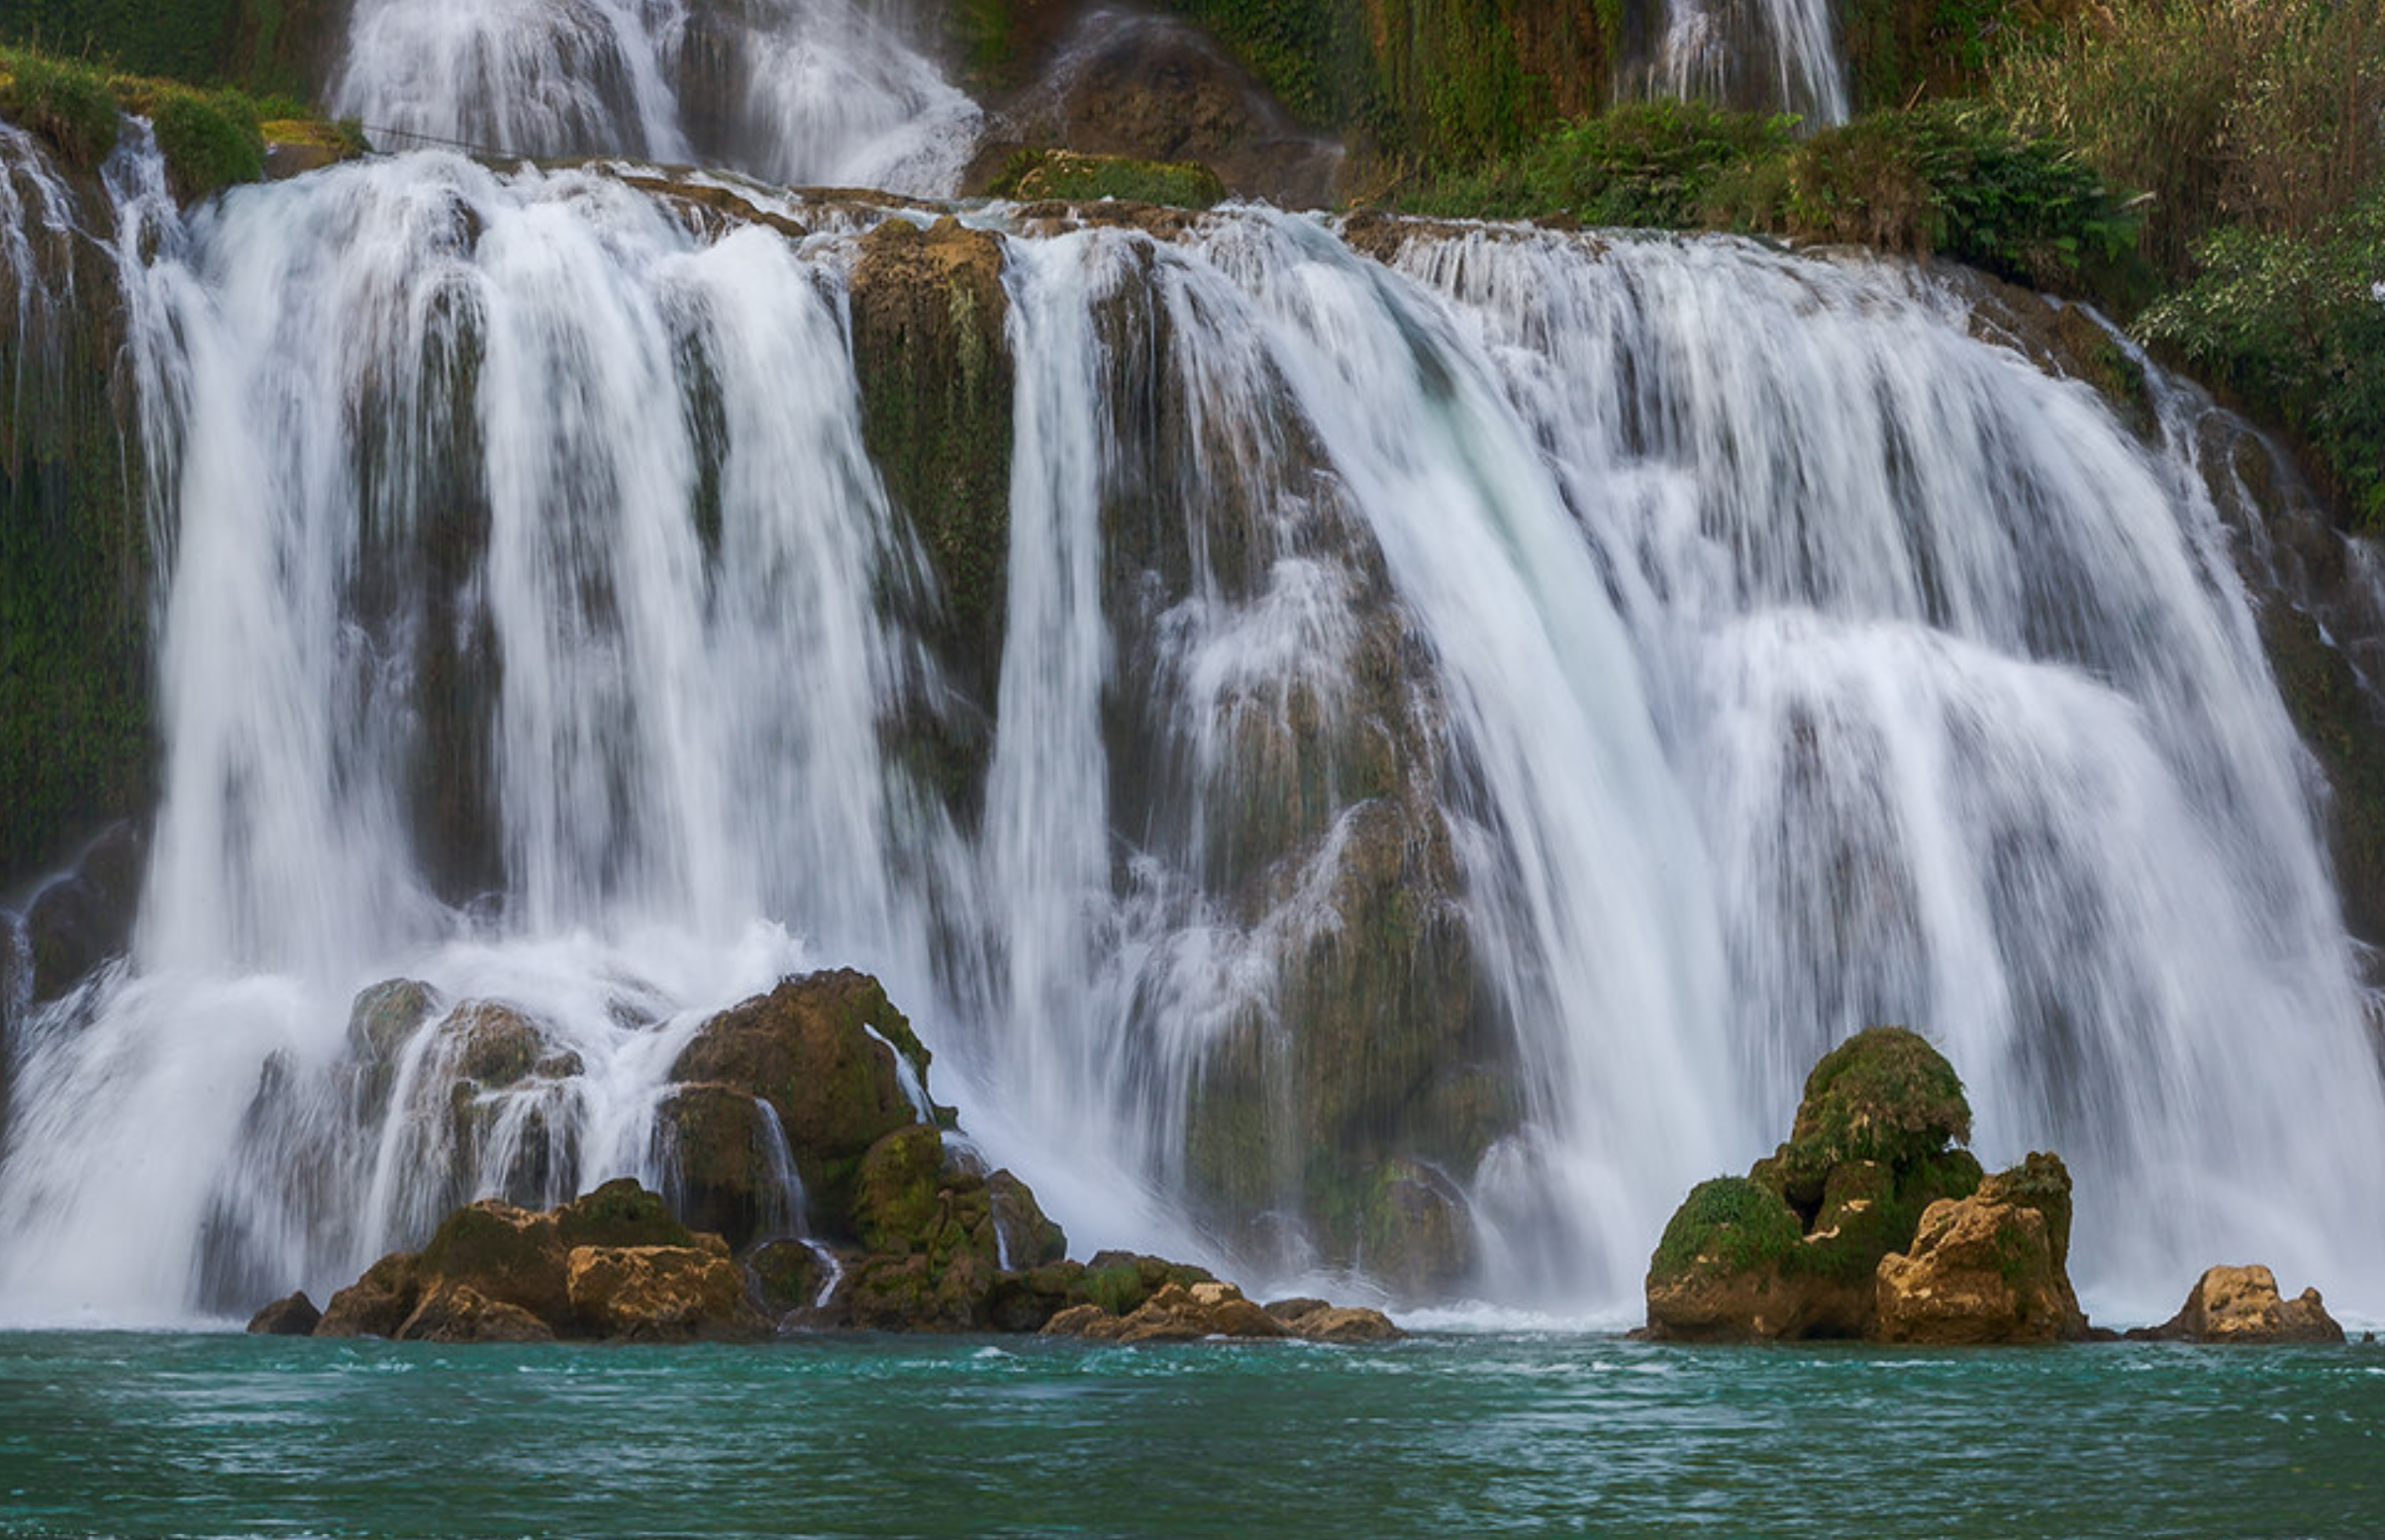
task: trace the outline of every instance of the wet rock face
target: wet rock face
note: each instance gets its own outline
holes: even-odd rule
[[[2071,1199],[2068,1173],[2056,1156],[2033,1153],[2022,1165],[1987,1179],[1972,1198],[1935,1202],[1926,1212],[1910,1249],[1882,1260],[1876,1273],[1876,1340],[1932,1345],[2027,1344],[2085,1340],[2089,1331],[2066,1272]]]
[[[2177,1315],[2160,1327],[2129,1333],[2133,1339],[2258,1345],[2339,1343],[2346,1339],[2342,1327],[2328,1313],[2318,1289],[2306,1289],[2296,1299],[2284,1299],[2271,1269],[2257,1264],[2239,1267],[2218,1265],[2199,1278]]]
[[[26,913],[25,925],[31,960],[31,999],[38,1004],[57,999],[107,961],[124,954],[129,947],[147,866],[147,837],[139,826],[126,821],[113,826],[86,849],[71,871],[41,888]]]
[[[322,1313],[303,1291],[264,1306],[251,1318],[247,1328],[249,1334],[288,1336],[311,1336],[322,1320]]]
[[[956,722],[929,714],[910,725],[918,756],[945,773],[932,779],[963,815],[975,807],[985,766],[984,728],[995,710],[1004,640],[1014,382],[1000,239],[945,218],[926,230],[905,219],[890,219],[862,239],[849,286],[853,356],[861,390],[864,442],[896,508],[915,530],[933,573],[933,593],[916,599],[911,617],[975,714]]]
[[[1335,200],[1343,159],[1340,144],[1304,131],[1264,87],[1201,30],[1181,21],[1104,8],[1091,12],[1040,50],[1028,64],[1026,83],[997,106],[980,155],[964,184],[981,191],[1013,151],[1026,146],[1054,146],[1085,153],[1157,161],[1197,161],[1214,169],[1231,192],[1292,208],[1319,208]]]
[[[777,989],[719,1015],[701,1027],[672,1069],[672,1079],[689,1088],[709,1087],[750,1105],[764,1101],[776,1115],[813,1209],[812,1221],[833,1237],[854,1236],[853,1186],[862,1157],[884,1136],[919,1120],[903,1088],[896,1052],[907,1058],[924,1086],[929,1055],[875,980],[847,970],[783,981]],[[754,1123],[737,1116],[722,1096],[695,1097],[685,1090],[673,1100],[671,1125],[691,1198],[701,1211],[745,1212],[752,1203]]]

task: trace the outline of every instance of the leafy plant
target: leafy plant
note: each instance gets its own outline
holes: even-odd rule
[[[2327,476],[2369,529],[2385,528],[2385,182],[2307,237],[2236,227],[2212,234],[2195,252],[2200,271],[2189,284],[2147,309],[2137,328],[2144,339],[2171,350],[2240,397],[2257,413],[2288,427],[2310,447]]]

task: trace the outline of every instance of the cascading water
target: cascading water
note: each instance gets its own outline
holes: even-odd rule
[[[1752,110],[1794,111],[1823,124],[1842,122],[1848,114],[1848,96],[1833,5],[1827,0],[1662,0],[1663,24],[1650,59],[1640,71],[1644,88],[1653,95],[1726,102]]]
[[[1902,265],[1790,257],[1740,243],[1409,230],[1370,261],[1321,222],[1230,210],[1167,241],[1125,228],[1009,232],[1003,241],[1014,397],[1005,626],[981,808],[957,818],[902,740],[956,690],[918,627],[936,579],[865,450],[848,279],[872,215],[794,206],[818,234],[699,225],[606,171],[491,171],[434,152],[236,192],[184,225],[137,136],[111,168],[128,333],[172,568],[162,603],[160,705],[170,754],[135,955],[62,1001],[22,1013],[0,1189],[0,1316],[161,1321],[337,1284],[475,1192],[544,1200],[624,1172],[666,1181],[654,1116],[676,1054],[704,1015],[812,963],[872,969],[939,1051],[938,1097],[1090,1247],[1139,1243],[1276,1270],[1368,1260],[1304,1233],[1303,1193],[1331,1140],[1426,1166],[1472,1204],[1486,1259],[1470,1286],[1518,1302],[1626,1312],[1654,1234],[1688,1183],[1760,1155],[1818,1052],[1872,1019],[1924,1025],[1967,1074],[1990,1161],[2051,1145],[2081,1177],[2078,1274],[2093,1307],[2149,1317],[2215,1257],[2252,1253],[2373,1314],[2378,1241],[2330,1217],[2378,1207],[2385,1104],[2294,742],[2186,441],[2141,445],[2094,395],[1975,337],[1958,291]],[[1460,1074],[1396,1106],[1336,1089],[1431,1081],[1450,1056]],[[471,1064],[518,1040],[524,1065],[501,1085]],[[1425,1107],[1476,1130],[1434,1148]]]
[[[698,159],[782,183],[871,187],[932,197],[952,193],[975,144],[980,112],[912,42],[913,18],[849,0],[358,0],[331,101],[402,149],[410,139],[448,142],[504,156],[622,154],[675,163]]]

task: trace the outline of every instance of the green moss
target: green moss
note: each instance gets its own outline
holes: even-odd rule
[[[1522,153],[1426,183],[1398,200],[1410,212],[1457,217],[1559,219],[1588,226],[1663,228],[1694,227],[1729,218],[1723,195],[1731,178],[1750,162],[1784,156],[1792,146],[1795,119],[1730,112],[1704,103],[1657,102],[1628,105],[1554,129]]]
[[[1181,208],[1206,209],[1224,200],[1227,191],[1214,171],[1196,162],[1165,162],[1052,149],[1023,149],[1014,154],[989,189],[992,196],[1023,201],[1046,200],[1095,201],[1106,199]]]
[[[1941,1154],[1950,1141],[1968,1141],[1972,1118],[1959,1077],[1943,1056],[1917,1034],[1901,1027],[1874,1027],[1855,1035],[1824,1057],[1809,1076],[1790,1141],[1780,1154],[1782,1191],[1793,1204],[1818,1203],[1836,1168],[1869,1160],[1899,1174]]]
[[[862,1161],[856,1182],[854,1211],[861,1242],[872,1252],[896,1254],[937,1249],[936,1228],[942,1216],[940,1198],[944,1152],[940,1132],[933,1126],[922,1124],[892,1132],[874,1144]]]
[[[1791,1262],[1803,1241],[1797,1217],[1774,1192],[1749,1179],[1725,1177],[1704,1182],[1694,1189],[1667,1224],[1651,1262],[1650,1280],[1674,1280],[1704,1267],[1729,1275]]]
[[[695,1235],[671,1214],[663,1200],[633,1179],[623,1178],[608,1183],[556,1210],[555,1221],[558,1237],[565,1251],[582,1246],[629,1247],[662,1246],[685,1247],[695,1244]],[[426,1264],[432,1254],[425,1250]]]

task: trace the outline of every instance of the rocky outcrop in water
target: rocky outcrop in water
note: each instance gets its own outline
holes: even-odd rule
[[[1876,1275],[1876,1341],[1929,1345],[2024,1344],[2086,1340],[2089,1330],[2066,1272],[2071,1212],[2071,1183],[2061,1160],[2049,1154],[2033,1154],[2021,1165],[1986,1179],[1971,1198],[1941,1200],[1928,1207],[1911,1247],[1881,1260]]]
[[[550,1211],[537,1214],[492,1200],[474,1203],[447,1217],[421,1252],[392,1254],[332,1299],[313,1334],[448,1342],[562,1339],[682,1340],[759,1336],[768,1324],[746,1299],[745,1280],[719,1237],[693,1233],[670,1216],[660,1199],[625,1179]]]
[[[692,1209],[729,1222],[733,1240],[742,1245],[760,1216],[757,1210],[773,1138],[780,1138],[804,1189],[813,1227],[834,1237],[859,1235],[856,1184],[865,1158],[881,1139],[920,1120],[902,1081],[905,1064],[923,1089],[931,1056],[875,979],[846,970],[794,979],[708,1021],[679,1056],[670,1074],[680,1087],[666,1106],[663,1130]],[[767,1117],[739,1116],[737,1102],[764,1105]]]
[[[1286,1337],[1344,1344],[1394,1341],[1405,1334],[1385,1316],[1372,1308],[1332,1306],[1324,1301],[1303,1299],[1262,1306],[1246,1299],[1236,1285],[1215,1281],[1165,1284],[1130,1310],[1120,1311],[1094,1301],[1075,1305],[1054,1316],[1041,1331],[1045,1336],[1131,1345],[1215,1339],[1270,1340]]]
[[[2129,1331],[2130,1340],[2177,1341],[2212,1344],[2255,1344],[2259,1345],[2342,1343],[2346,1338],[2342,1328],[2327,1311],[2318,1289],[2306,1289],[2296,1299],[2284,1299],[2271,1269],[2257,1264],[2240,1267],[2216,1265],[2196,1282],[2177,1315],[2159,1327]]]
[[[1969,1136],[1970,1112],[1957,1073],[1923,1037],[1902,1027],[1874,1027],[1827,1054],[1809,1076],[1790,1139],[1743,1178],[1720,1178],[1697,1187],[1668,1224],[1647,1274],[1648,1336],[1662,1340],[1731,1341],[1866,1336],[1875,1326],[1874,1277],[1883,1259],[1911,1243],[1925,1210],[1944,1199],[1968,1197],[1981,1183],[1977,1161],[1952,1145]]]

